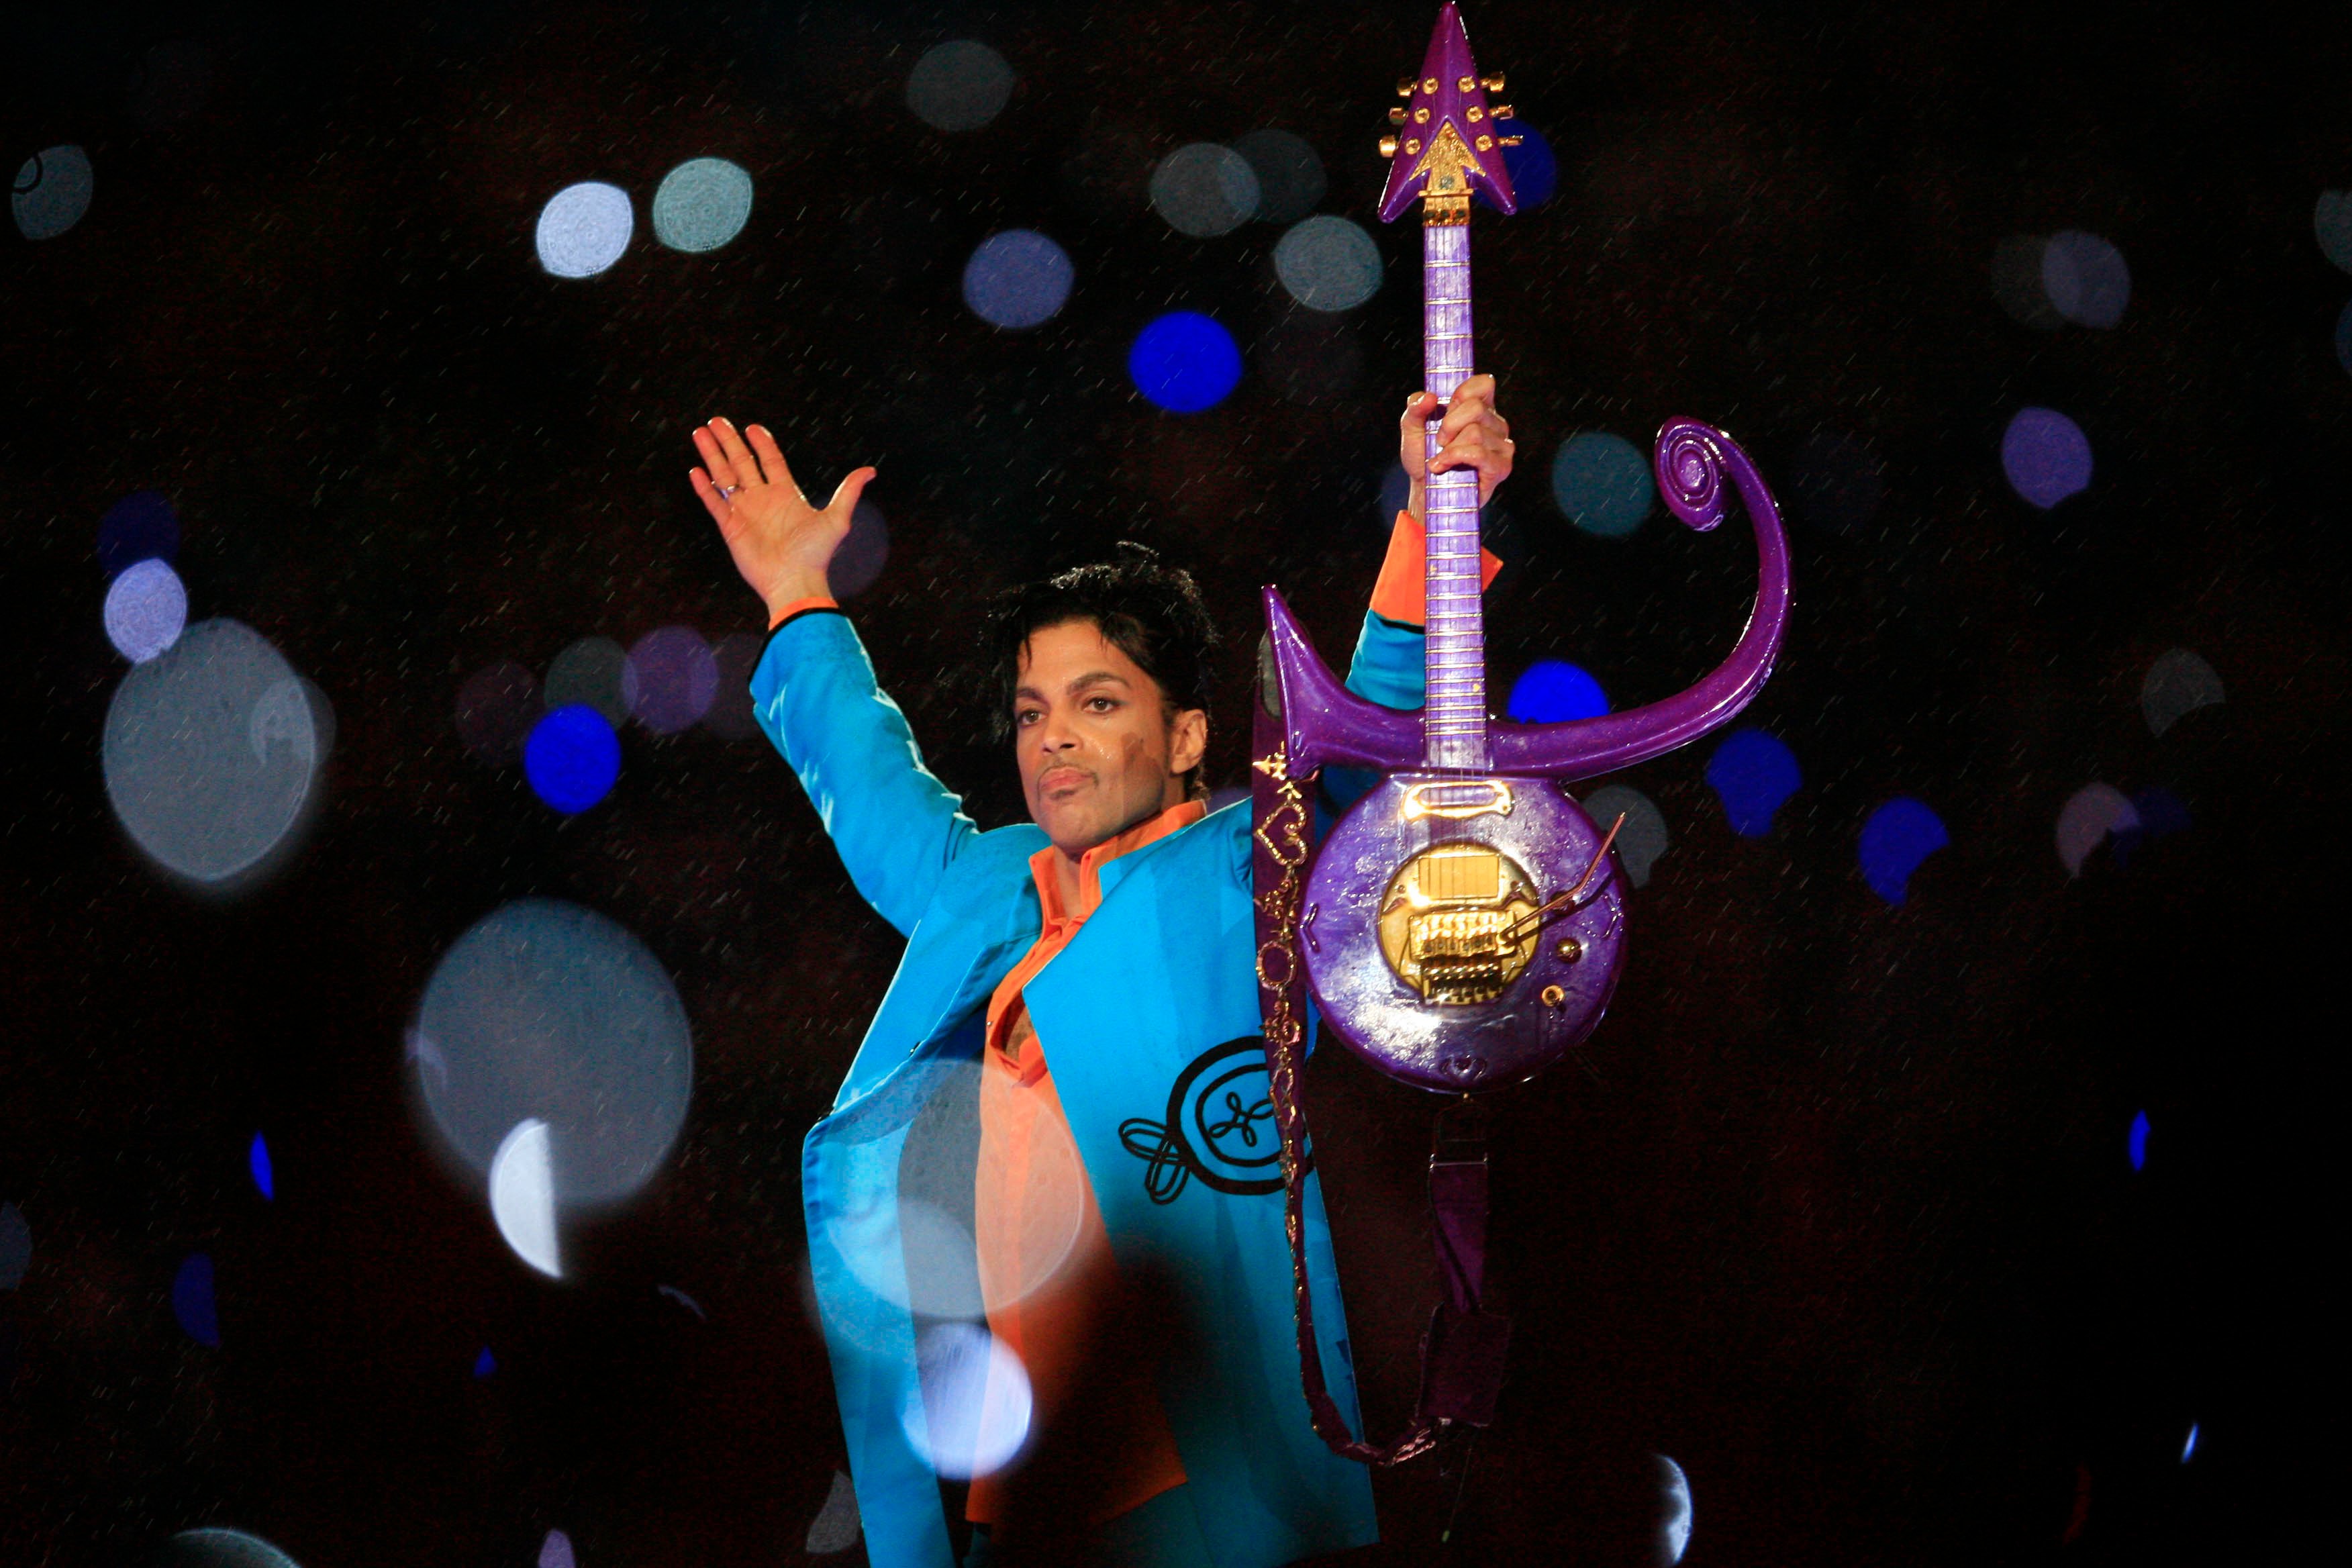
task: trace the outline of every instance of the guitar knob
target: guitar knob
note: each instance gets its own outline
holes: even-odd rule
[[[1496,73],[1479,78],[1480,84],[1486,91],[1499,93],[1505,89],[1506,79],[1502,73]]]
[[[1491,106],[1490,111],[1491,117],[1498,120],[1515,118],[1515,108],[1507,103]]]
[[[1398,139],[1393,135],[1384,135],[1380,139],[1379,145],[1380,155],[1385,159],[1391,159],[1395,156],[1398,147]]]
[[[1407,110],[1402,105],[1391,109],[1388,112],[1388,118],[1392,124],[1402,124],[1407,117]]]
[[[1564,938],[1557,943],[1554,950],[1556,957],[1565,963],[1576,963],[1582,955],[1582,945],[1576,938]]]

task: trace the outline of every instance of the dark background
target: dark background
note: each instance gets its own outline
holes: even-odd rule
[[[0,1191],[33,1226],[31,1271],[0,1304],[0,1562],[132,1563],[188,1525],[236,1524],[316,1568],[425,1561],[527,1564],[559,1527],[586,1564],[797,1562],[841,1447],[821,1346],[801,1307],[797,1142],[843,1073],[900,945],[856,898],[787,768],[761,742],[629,731],[613,797],[569,821],[457,743],[456,690],[480,666],[685,621],[714,638],[760,618],[685,482],[690,426],[716,412],[772,424],[814,490],[871,461],[892,555],[852,615],[939,770],[987,826],[1019,816],[1018,788],[964,685],[974,616],[995,587],[1139,537],[1194,569],[1231,637],[1214,782],[1238,784],[1255,585],[1278,580],[1339,660],[1383,548],[1376,494],[1418,366],[1411,226],[1381,230],[1387,285],[1348,318],[1307,319],[1273,279],[1273,225],[1188,240],[1144,203],[1151,161],[1182,142],[1286,126],[1324,153],[1331,210],[1370,224],[1383,111],[1427,37],[1428,4],[721,6],[114,7],[30,0],[6,22],[0,163],[79,142],[98,168],[89,216],[58,240],[0,239],[0,529],[8,605],[0,868]],[[2340,1495],[2336,1338],[2314,1279],[2343,1237],[2325,1220],[2339,953],[2348,381],[2329,342],[2351,284],[2313,241],[2318,192],[2348,184],[2346,27],[2297,31],[2254,6],[1487,4],[1468,16],[1479,59],[1559,154],[1557,198],[1478,229],[1480,341],[1524,455],[1488,524],[1513,563],[1492,597],[1493,677],[1568,657],[1629,706],[1686,686],[1728,648],[1754,585],[1748,548],[1653,521],[1622,542],[1577,532],[1546,493],[1551,451],[1580,426],[1633,438],[1684,413],[1730,429],[1789,497],[1790,456],[1824,431],[1876,453],[1885,499],[1843,532],[1792,520],[1798,606],[1781,668],[1748,716],[1795,750],[1806,780],[1768,838],[1735,838],[1691,749],[1632,771],[1675,839],[1632,908],[1636,941],[1615,1008],[1580,1061],[1500,1102],[1500,1260],[1520,1325],[1504,1415],[1468,1477],[1454,1561],[1641,1563],[1655,1528],[1653,1450],[1692,1478],[1691,1563],[2209,1563],[2321,1544]],[[673,973],[695,1029],[696,1097],[671,1166],[629,1209],[567,1236],[572,1279],[539,1279],[429,1152],[404,1087],[401,1033],[439,952],[499,902],[530,892],[579,900],[635,931]],[[100,514],[146,487],[178,507],[193,614],[249,622],[329,695],[341,727],[319,823],[275,879],[232,900],[198,899],[153,871],[109,814],[97,739],[121,664],[100,631]],[[1415,1324],[1433,1291],[1416,1189],[1427,1106],[1329,1052],[1311,1086],[1373,1426],[1392,1430],[1411,1395]],[[2115,331],[2029,331],[1996,305],[1989,263],[2003,237],[2075,226],[2106,236],[2130,261],[2133,300]],[[1216,313],[1249,361],[1233,397],[1192,418],[1142,403],[1123,373],[1133,333],[1175,307]],[[958,296],[971,247],[1016,225],[1054,235],[1078,268],[1069,309],[1034,333],[993,331]],[[656,246],[645,205],[668,167],[709,153],[749,168],[759,194],[742,237],[704,257]],[[968,36],[1002,50],[1020,82],[989,129],[941,136],[907,112],[905,72],[930,44]],[[2177,793],[2193,826],[2067,875],[2050,847],[2059,805],[2091,780]],[[550,195],[591,177],[630,190],[640,228],[620,265],[586,282],[546,276],[531,232]],[[2092,489],[2044,514],[2008,490],[1996,452],[2010,414],[2038,402],[2071,414],[2097,453]],[[1859,825],[1895,794],[1929,802],[1953,835],[1890,908],[1858,873]],[[1456,1477],[1428,1464],[1377,1479],[1388,1542],[1356,1562],[1432,1563]],[[2212,661],[2230,696],[2153,739],[2136,701],[2149,660],[2179,645]],[[168,1303],[182,1257],[215,1258],[223,1345],[187,1339]],[[245,1173],[257,1128],[276,1156],[274,1203]],[[2136,1173],[2125,1133],[2143,1108],[2156,1131]]]

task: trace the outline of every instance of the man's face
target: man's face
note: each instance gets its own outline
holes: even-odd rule
[[[1087,619],[1043,627],[1031,635],[1020,659],[1013,718],[1017,758],[1028,809],[1056,847],[1073,858],[1185,799],[1182,774],[1199,764],[1206,746],[1206,715],[1197,710],[1179,711],[1171,721],[1158,684]]]

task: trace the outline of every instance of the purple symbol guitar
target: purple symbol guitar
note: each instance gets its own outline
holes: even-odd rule
[[[1598,1025],[1622,964],[1622,890],[1602,834],[1562,786],[1659,755],[1724,724],[1746,707],[1768,678],[1781,641],[1790,592],[1786,547],[1774,501],[1746,455],[1724,433],[1692,420],[1673,420],[1657,435],[1654,468],[1665,505],[1686,525],[1706,531],[1723,518],[1727,476],[1755,526],[1760,569],[1756,609],[1729,658],[1696,687],[1657,704],[1597,718],[1541,725],[1495,724],[1486,711],[1476,473],[1462,469],[1427,480],[1426,704],[1420,714],[1386,710],[1349,694],[1317,655],[1276,588],[1264,594],[1290,777],[1336,763],[1389,774],[1346,815],[1318,850],[1307,879],[1297,934],[1307,978],[1327,1023],[1349,1047],[1385,1073],[1432,1091],[1464,1092],[1524,1080],[1555,1061]],[[1501,153],[1510,107],[1487,103],[1502,79],[1479,77],[1455,5],[1444,5],[1420,77],[1402,82],[1382,151],[1395,159],[1380,207],[1384,222],[1423,202],[1425,387],[1444,399],[1473,372],[1468,215],[1474,193],[1509,215],[1517,205]]]

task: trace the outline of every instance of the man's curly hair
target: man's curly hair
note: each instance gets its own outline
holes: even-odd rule
[[[1011,740],[1021,657],[1033,633],[1073,621],[1088,621],[1158,684],[1167,719],[1190,709],[1207,712],[1219,637],[1191,574],[1160,564],[1156,551],[1124,540],[1114,546],[1113,560],[1075,568],[1010,590],[999,600],[989,620],[989,641],[993,659],[994,731],[999,742]],[[1188,795],[1206,795],[1197,767],[1184,776]]]

